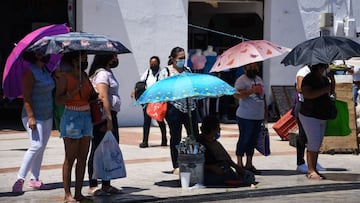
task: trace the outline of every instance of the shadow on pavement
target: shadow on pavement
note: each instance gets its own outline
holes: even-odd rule
[[[326,180],[339,181],[348,181],[352,182],[356,181],[360,181],[360,174],[348,173],[324,173],[323,175],[325,176]]]
[[[261,172],[261,176],[270,176],[287,175],[299,175],[299,172],[298,172],[294,170],[259,170],[257,171]]]
[[[154,184],[158,186],[165,187],[169,187],[173,188],[177,187],[181,187],[180,182],[179,184],[179,179],[174,179],[176,180],[171,180],[163,181],[155,182]]]
[[[118,202],[118,203],[123,202],[136,202],[153,201],[161,199],[159,198],[154,196],[146,195],[138,195],[132,194],[130,193],[140,192],[147,189],[132,187],[122,187],[122,192],[124,193],[108,196],[93,196],[93,202],[99,203],[103,203]]]

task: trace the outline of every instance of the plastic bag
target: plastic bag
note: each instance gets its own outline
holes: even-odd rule
[[[151,103],[147,104],[146,111],[149,116],[154,119],[158,121],[163,121],[165,117],[167,110],[167,102],[159,102],[157,103]]]
[[[126,171],[124,162],[121,150],[111,131],[107,131],[105,135],[99,145],[96,149],[94,153],[94,157],[93,168],[94,170],[92,178],[95,179],[109,180],[118,178],[122,178],[126,177]]]
[[[333,119],[327,120],[325,132],[325,136],[345,136],[350,134],[351,130],[349,126],[349,116],[348,105],[345,101],[335,100],[335,103],[337,111],[337,115],[335,119]]]

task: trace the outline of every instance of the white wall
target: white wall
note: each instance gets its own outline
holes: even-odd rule
[[[334,22],[342,19],[351,13],[356,20],[358,31],[360,30],[360,1],[342,0],[265,0],[264,13],[264,39],[265,39],[286,47],[292,48],[302,41],[319,36],[319,19],[321,13],[334,13]],[[285,55],[269,60],[264,63],[264,80],[268,88],[267,92],[270,92],[270,85],[293,85],[295,81],[295,76],[299,67],[288,66],[286,67],[279,62],[286,56]]]
[[[188,1],[186,0],[107,0],[79,0],[77,7],[77,30],[107,35],[119,40],[132,51],[132,54],[127,54],[119,55],[120,65],[114,71],[120,84],[120,95],[122,100],[121,111],[118,115],[120,126],[138,126],[142,125],[143,119],[141,107],[133,105],[134,101],[130,98],[130,94],[136,81],[140,78],[141,74],[148,68],[148,64],[149,58],[153,55],[157,55],[160,57],[162,66],[167,65],[168,57],[172,48],[176,46],[182,47],[187,51],[187,37],[188,27],[187,25]]]

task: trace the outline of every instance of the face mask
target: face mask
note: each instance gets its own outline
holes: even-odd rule
[[[246,72],[246,76],[249,78],[254,79],[256,76],[257,71],[255,70],[247,70]]]
[[[86,70],[88,66],[88,62],[86,60],[85,62],[81,62],[81,70]]]
[[[181,68],[183,68],[185,64],[185,59],[180,59],[176,61],[176,67]]]
[[[222,135],[218,132],[214,137],[214,140],[216,140],[220,138],[221,136]]]
[[[46,64],[50,61],[50,55],[46,55],[44,56],[39,60],[42,62]]]
[[[118,60],[114,61],[109,65],[110,68],[114,68],[118,66],[119,62]]]
[[[159,70],[159,66],[157,65],[153,65],[155,66],[150,66],[150,69],[153,71],[157,72]]]

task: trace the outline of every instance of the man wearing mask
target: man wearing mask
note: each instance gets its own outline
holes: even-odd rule
[[[266,114],[266,104],[263,91],[263,82],[261,78],[257,76],[258,68],[256,63],[252,63],[244,66],[245,73],[238,78],[235,83],[235,88],[237,89],[237,93],[234,94],[234,98],[239,99],[239,106],[236,113],[237,121],[239,129],[239,137],[236,148],[237,162],[240,168],[244,168],[256,174],[260,174],[257,170],[253,165],[252,160],[257,139],[260,132],[261,126]],[[242,158],[246,153],[246,163],[244,166]]]
[[[147,89],[149,87],[159,80],[159,74],[162,69],[158,68],[160,67],[160,60],[158,56],[152,56],[149,61],[149,63],[150,67],[144,72],[140,79],[140,81],[145,81]],[[146,104],[143,108],[144,121],[143,126],[143,139],[141,143],[139,145],[140,148],[147,148],[151,122],[151,118],[146,112],[147,108]],[[163,121],[157,121],[161,131],[162,138],[161,142],[161,146],[167,146],[166,127],[165,122]],[[134,98],[135,93],[135,89],[131,92],[131,97]]]

